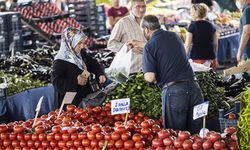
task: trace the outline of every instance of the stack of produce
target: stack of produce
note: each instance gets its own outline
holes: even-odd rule
[[[208,132],[204,141],[197,135],[190,135],[190,133],[186,131],[176,131],[169,129],[161,130],[160,122],[158,120],[154,120],[144,116],[144,114],[140,112],[136,114],[129,113],[127,121],[125,125],[125,115],[111,115],[111,104],[109,103],[102,107],[99,106],[95,107],[88,107],[85,109],[77,108],[73,105],[68,105],[65,112],[64,110],[58,117],[58,110],[51,112],[36,119],[36,122],[33,128],[34,119],[25,121],[14,122],[0,125],[0,149],[52,149],[93,150],[98,150],[105,149],[109,150],[124,149],[138,150],[153,149],[191,149],[198,150],[202,148],[207,149],[213,148],[216,150],[229,148],[232,149],[237,150],[237,146],[235,134],[229,133],[223,138],[218,132]]]
[[[250,126],[249,122],[250,114],[250,86],[246,87],[246,90],[239,95],[239,99],[240,99],[242,103],[242,107],[240,112],[239,115],[239,121],[238,126],[239,130],[238,135],[239,139],[239,143],[242,149],[242,150],[244,149],[245,150],[250,149],[250,144],[249,146],[250,140]]]
[[[104,49],[99,49],[97,50],[93,50],[87,51],[88,54],[93,57],[96,58],[99,63],[103,65],[104,68],[108,68],[112,62],[114,58],[115,54],[112,52],[108,50]]]
[[[39,80],[33,80],[31,74],[27,74],[24,76],[20,76],[11,74],[7,74],[2,72],[0,72],[0,78],[3,78],[7,80],[7,87],[8,87],[7,91],[7,95],[10,96],[21,92],[26,90],[35,88],[42,87],[48,85],[44,82]]]
[[[127,81],[127,82],[122,83],[115,88],[110,94],[109,92],[108,99],[105,101],[108,102],[113,99],[126,98],[130,98],[131,102],[131,109],[136,112],[142,112],[147,116],[151,118],[159,118],[161,115],[161,90],[155,85],[151,85],[149,84],[144,80],[143,73],[138,73],[138,74],[131,76]]]
[[[11,58],[2,59],[0,63],[1,72],[3,73],[12,74],[16,74],[22,76],[29,74],[30,77],[34,80],[40,80],[45,82],[48,83],[50,82],[51,68],[53,62],[54,56],[57,52],[51,47],[47,47],[49,48],[39,48],[35,50],[30,50],[25,53],[27,54],[23,54],[17,55]]]
[[[219,107],[220,109],[224,109],[226,111],[230,109],[231,108],[227,101],[226,101],[227,99],[225,97],[225,91],[224,87],[219,87],[218,85],[224,86],[224,82],[219,79],[211,72],[196,72],[196,74],[197,80],[200,86],[203,93],[204,99],[205,101],[209,101],[208,119],[209,118],[210,118],[217,115]]]

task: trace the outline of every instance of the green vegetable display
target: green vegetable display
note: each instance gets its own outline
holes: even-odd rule
[[[219,108],[223,109],[226,111],[230,109],[231,108],[229,104],[226,100],[224,93],[224,87],[218,87],[215,85],[213,80],[209,72],[196,72],[196,74],[197,80],[202,90],[204,98],[204,100],[209,101],[208,119],[209,118],[210,118],[216,115],[217,115],[218,111]]]
[[[161,90],[155,85],[151,85],[147,83],[146,82],[143,77],[143,73],[138,73],[138,74],[131,76],[128,80],[128,81],[123,83],[119,85],[108,95],[108,99],[106,100],[104,104],[110,101],[110,100],[122,98],[130,98],[131,102],[131,109],[135,112],[141,112],[145,113],[145,115],[151,118],[158,119],[161,115]]]
[[[238,137],[239,141],[240,149],[245,150],[250,149],[250,115],[250,86],[249,84],[247,88],[246,86],[246,90],[240,94],[238,98],[241,100],[242,105],[241,110],[239,114],[239,118],[238,129],[239,127]]]
[[[24,76],[20,76],[16,75],[8,74],[1,72],[0,73],[0,78],[5,78],[7,80],[7,84],[8,88],[7,91],[8,96],[10,96],[21,92],[29,89],[36,88],[44,86],[48,86],[47,85],[46,83],[39,80],[33,80],[31,74],[27,74]]]

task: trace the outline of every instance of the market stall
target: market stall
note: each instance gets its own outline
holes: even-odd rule
[[[80,0],[76,1],[71,0],[64,4],[69,8],[67,12],[50,2],[33,2],[18,4],[10,12],[0,13],[0,40],[0,144],[0,149],[86,149],[103,150],[130,149],[149,150],[170,149],[219,150],[226,149],[230,150],[249,149],[249,93],[250,77],[249,68],[238,66],[240,71],[227,74],[223,76],[220,71],[216,72],[204,66],[190,62],[195,72],[195,76],[204,96],[204,103],[200,107],[207,106],[205,110],[207,114],[202,112],[198,117],[203,120],[203,127],[199,134],[192,134],[188,131],[183,131],[163,128],[161,95],[161,89],[155,84],[149,84],[144,79],[144,75],[141,71],[127,77],[118,72],[109,77],[114,82],[110,86],[104,87],[87,96],[82,102],[86,102],[78,107],[70,104],[73,100],[72,95],[63,100],[62,105],[58,107],[58,103],[54,98],[55,91],[51,83],[52,64],[55,56],[58,52],[61,40],[61,34],[64,29],[71,26],[81,28],[88,38],[86,52],[97,60],[104,69],[108,69],[116,54],[106,48],[109,37],[107,30],[105,11],[107,4],[97,5],[95,1]],[[239,19],[241,14],[237,12],[224,13],[212,12],[217,17],[213,22],[219,33],[219,41],[217,58],[220,65],[231,65],[235,62],[239,44]],[[190,21],[188,7],[191,3],[186,0],[180,1],[172,0],[156,1],[147,1],[147,13],[157,15],[163,26],[168,30],[176,32],[185,42],[185,35]],[[98,101],[99,106],[92,106],[96,101]]]

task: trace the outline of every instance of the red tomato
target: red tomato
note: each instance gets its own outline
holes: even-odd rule
[[[31,139],[32,135],[31,133],[28,133],[24,135],[24,140],[27,141]]]
[[[180,131],[178,134],[178,138],[183,141],[184,141],[190,138],[191,134],[187,131]]]
[[[74,144],[75,147],[78,147],[82,145],[82,142],[79,140],[74,140],[73,144]]]
[[[103,133],[96,133],[96,135],[95,135],[97,140],[100,141],[98,140],[103,140],[104,138],[104,137]]]
[[[131,140],[127,140],[129,141],[125,141],[124,144],[124,148],[129,149],[134,147],[134,142]]]
[[[163,138],[163,142],[165,146],[169,146],[173,145],[174,141],[172,137],[168,137],[164,139]]]
[[[90,146],[90,141],[88,139],[84,139],[82,140],[82,144],[85,148],[86,147]]]
[[[115,141],[119,140],[121,137],[119,133],[114,132],[112,133],[111,134],[111,139]]]
[[[0,124],[0,133],[8,132],[7,131],[8,128],[6,124]]]
[[[219,150],[225,148],[226,147],[226,143],[222,140],[220,141],[216,141],[213,146],[215,150]]]
[[[31,139],[33,141],[34,141],[38,140],[38,135],[39,134],[36,133],[32,134]]]
[[[159,131],[157,134],[160,139],[164,139],[170,136],[170,134],[169,130],[164,129],[164,130]]]
[[[44,133],[40,133],[38,137],[39,140],[42,141],[46,140],[46,134]]]
[[[127,131],[125,127],[122,125],[114,127],[114,131],[120,134],[121,134]]]
[[[195,141],[192,145],[192,148],[195,150],[200,150],[202,147],[202,142]]]
[[[108,141],[107,148],[111,148],[115,146],[115,142],[113,140],[109,140],[111,141]]]
[[[187,141],[186,139],[183,143],[183,148],[186,150],[188,150],[192,148],[193,141],[189,139]]]
[[[48,133],[46,137],[47,140],[49,141],[53,141],[54,139],[54,133]]]
[[[110,133],[106,133],[104,136],[104,139],[107,140],[111,140],[111,134]]]
[[[23,133],[25,130],[25,128],[21,125],[15,125],[13,129],[15,133]]]
[[[56,141],[61,141],[62,137],[63,136],[59,133],[55,133],[54,137]]]
[[[135,143],[135,148],[140,149],[140,148],[144,148],[145,144],[145,142],[143,141],[138,141],[136,142]]]
[[[64,148],[66,146],[66,142],[64,141],[59,141],[58,144],[59,149],[60,148]]]
[[[94,140],[96,137],[95,136],[95,132],[91,131],[90,130],[87,134],[87,138],[90,140]]]
[[[69,141],[70,139],[70,134],[66,133],[63,133],[62,136],[63,141]]]
[[[21,140],[23,141],[20,141],[20,146],[22,147],[26,147],[27,146],[27,142],[25,140]]]
[[[76,108],[76,106],[74,105],[67,105],[66,109],[68,113],[69,112],[74,112],[74,111]]]
[[[58,142],[54,140],[52,141],[50,141],[50,145],[52,148],[56,148],[58,146]]]
[[[87,137],[87,133],[83,132],[79,132],[81,133],[78,133],[78,139],[81,140],[88,138]]]
[[[35,131],[37,134],[44,133],[45,129],[44,126],[40,125],[40,126],[35,127]]]
[[[12,141],[17,139],[17,133],[12,132],[12,133],[9,134],[9,139],[12,140]]]
[[[38,148],[42,146],[41,142],[39,141],[35,141],[34,144],[35,147]]]
[[[102,126],[100,124],[96,124],[92,126],[91,129],[94,133],[98,133],[102,131],[101,130]]]
[[[121,138],[123,141],[127,141],[130,137],[131,136],[131,132],[127,131],[123,133],[122,132]]]
[[[30,140],[28,142],[27,140],[27,145],[29,148],[34,147],[34,141]]]
[[[132,136],[132,140],[135,142],[140,141],[142,141],[143,137],[141,134],[137,133]]]
[[[66,144],[67,147],[69,148],[74,146],[74,142],[72,141],[67,141]]]
[[[92,139],[90,143],[91,147],[97,147],[98,145],[98,140],[94,139],[93,141]]]
[[[205,150],[210,150],[208,149],[212,148],[212,142],[208,140],[206,141],[202,144],[202,148]]]
[[[141,124],[141,127],[144,128],[150,128],[152,126],[148,120],[144,120]]]
[[[12,143],[13,148],[14,147],[18,147],[20,144],[21,143],[17,140],[13,140]]]
[[[124,144],[122,140],[119,140],[115,142],[115,147],[119,149],[120,147],[121,149],[124,145]]]
[[[231,112],[230,114],[229,112],[228,118],[229,120],[233,120],[236,119],[236,115],[235,114]]]

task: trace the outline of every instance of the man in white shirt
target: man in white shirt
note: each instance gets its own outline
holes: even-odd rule
[[[132,0],[131,3],[130,12],[131,10],[130,15],[124,17],[117,22],[112,31],[108,43],[107,48],[112,51],[115,52],[119,52],[125,43],[126,45],[127,43],[129,51],[131,48],[132,52],[130,70],[129,74],[135,73],[140,71],[142,68],[142,53],[144,44],[146,40],[140,27],[140,24],[141,20],[145,14],[146,10],[146,4],[144,0]]]

